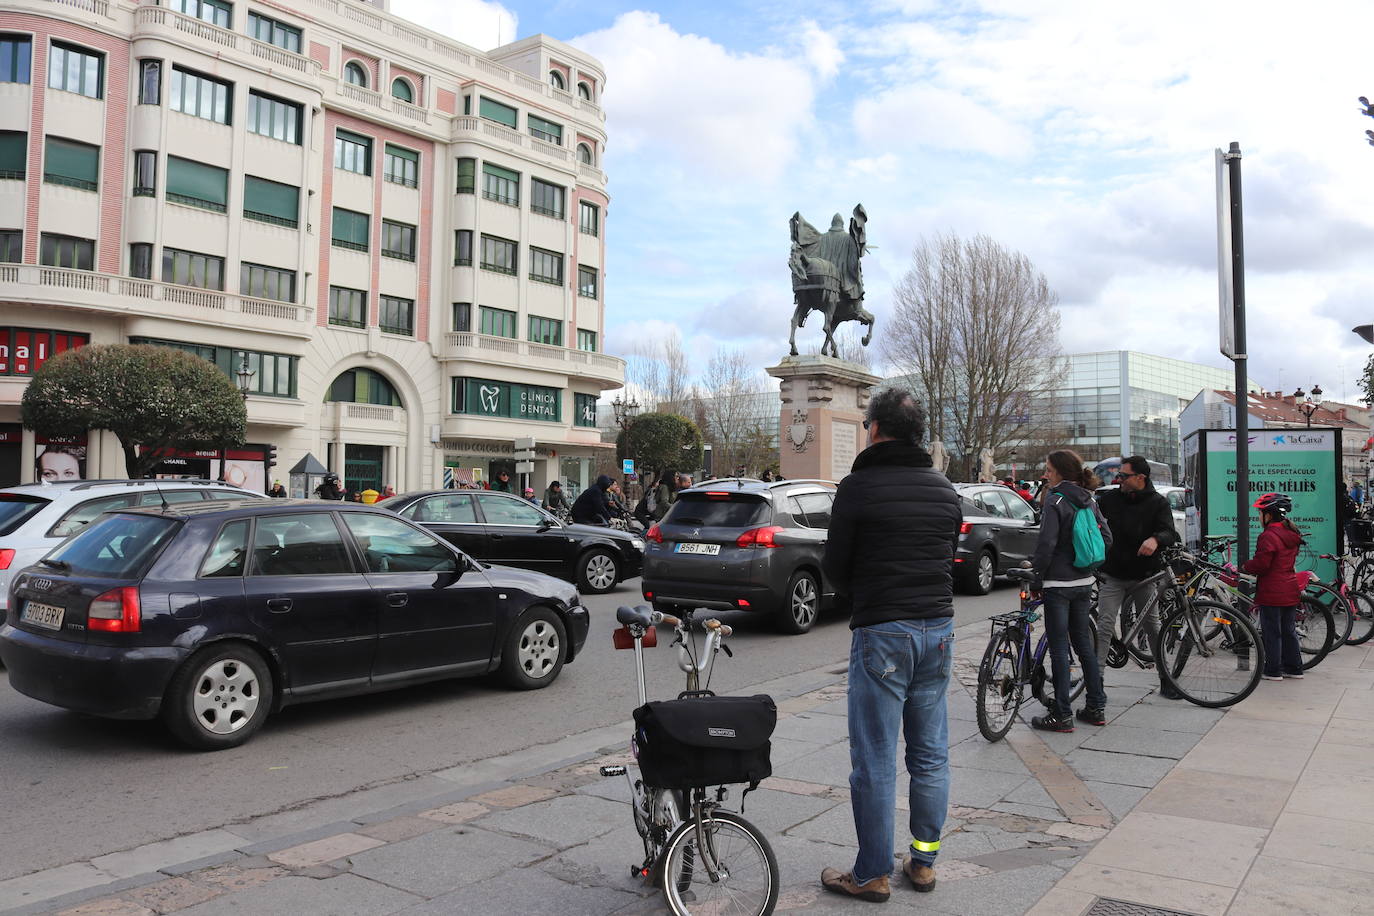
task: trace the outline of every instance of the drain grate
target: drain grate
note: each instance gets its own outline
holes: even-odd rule
[[[1082,916],[1197,916],[1192,913],[1108,898],[1098,898],[1097,902]]]

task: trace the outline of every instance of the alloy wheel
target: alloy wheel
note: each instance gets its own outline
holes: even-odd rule
[[[615,585],[616,567],[615,561],[605,553],[596,553],[587,559],[585,567],[585,577],[590,586],[599,591],[609,590]]]
[[[220,735],[230,734],[237,731],[253,719],[261,698],[261,689],[252,666],[239,659],[229,658],[212,662],[196,679],[192,700],[192,706],[197,720],[207,731]]]
[[[986,551],[979,556],[977,573],[980,590],[985,594],[992,589],[995,573],[993,559]]]
[[[561,647],[557,630],[546,620],[534,620],[525,629],[521,635],[518,648],[518,659],[521,669],[532,679],[541,679],[546,676],[556,667],[561,651]]]
[[[793,619],[799,627],[808,627],[815,621],[819,600],[814,581],[805,575],[797,579],[793,587],[790,600]]]

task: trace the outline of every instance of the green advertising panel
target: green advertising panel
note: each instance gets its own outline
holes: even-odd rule
[[[1261,494],[1272,492],[1290,495],[1294,506],[1290,518],[1303,534],[1305,543],[1298,556],[1297,569],[1311,569],[1325,580],[1334,577],[1334,563],[1316,559],[1322,554],[1338,554],[1340,545],[1339,503],[1341,434],[1340,430],[1312,429],[1285,430],[1261,429],[1249,433],[1249,505]],[[1236,433],[1226,430],[1206,430],[1200,473],[1206,478],[1194,482],[1202,487],[1203,533],[1212,536],[1227,536],[1236,534]],[[1257,513],[1252,509],[1246,514],[1252,552],[1260,531]],[[1249,557],[1237,557],[1238,565]]]
[[[475,378],[453,378],[454,413],[555,422],[561,422],[561,391],[554,388]]]

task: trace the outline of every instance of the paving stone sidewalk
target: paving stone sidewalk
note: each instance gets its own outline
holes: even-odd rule
[[[626,780],[599,776],[600,765],[625,761],[624,745],[617,739],[590,752],[553,758],[549,749],[466,768],[474,783],[444,792],[370,792],[320,805],[309,820],[285,815],[144,847],[0,883],[0,912],[82,914],[358,913],[656,914],[666,912],[660,894],[630,876],[642,848],[631,821]],[[965,914],[1082,913],[1104,895],[1132,899],[1133,888],[1177,884],[1158,845],[1160,820],[1193,814],[1198,795],[1223,812],[1250,804],[1273,778],[1253,746],[1246,755],[1258,786],[1233,788],[1217,781],[1217,769],[1237,744],[1200,745],[1205,736],[1289,747],[1228,718],[1215,729],[1224,714],[1157,698],[1153,674],[1132,669],[1109,672],[1110,725],[1064,735],[1035,733],[1019,722],[1005,741],[989,745],[978,732],[971,686],[987,637],[986,623],[960,628],[956,674],[949,691],[952,793],[934,893],[918,895],[899,882],[885,911]],[[856,847],[848,797],[849,771],[843,667],[762,685],[780,701],[773,751],[774,776],[747,799],[744,815],[768,833],[782,870],[781,912],[854,912],[863,905],[824,893],[817,881],[823,866],[851,866]],[[1335,783],[1314,772],[1306,801],[1269,855],[1288,856],[1316,827],[1302,819],[1359,780],[1343,771]],[[1231,834],[1198,833],[1194,868],[1232,868]],[[1374,723],[1353,713],[1366,708],[1353,700],[1341,734],[1374,747]],[[1290,696],[1258,703],[1243,721],[1272,725],[1287,709]],[[1347,683],[1368,691],[1374,672],[1360,667],[1370,656],[1348,650]],[[903,849],[909,839],[900,811],[893,849]],[[1352,851],[1333,859],[1327,843],[1321,863],[1348,866]],[[1135,884],[1120,877],[1122,864],[1140,869]],[[1357,803],[1374,817],[1368,786]],[[1336,752],[1340,765],[1353,771],[1354,759]],[[1131,859],[1142,843],[1154,858]],[[1316,679],[1280,687],[1320,688]],[[597,735],[629,735],[629,724]],[[1254,850],[1254,837],[1246,833],[1240,850]],[[1303,734],[1317,743],[1315,724]],[[1180,759],[1194,762],[1179,776]]]

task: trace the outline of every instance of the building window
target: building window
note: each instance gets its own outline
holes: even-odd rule
[[[596,269],[578,265],[578,295],[594,299],[598,298],[598,273]]]
[[[25,180],[27,169],[27,134],[23,132],[9,131],[0,131],[0,180]]]
[[[597,396],[589,394],[574,393],[575,414],[573,424],[578,427],[593,428],[597,427]]]
[[[227,211],[227,195],[228,173],[225,169],[168,155],[165,198],[169,201],[223,213]]]
[[[167,0],[167,7],[226,29],[231,28],[231,18],[232,4],[220,0]]]
[[[334,167],[365,175],[371,175],[371,156],[372,142],[369,138],[339,129],[336,133],[334,149]]]
[[[129,276],[140,279],[151,280],[153,267],[153,245],[149,243],[132,243],[129,247]]]
[[[224,287],[224,258],[171,248],[164,247],[162,262],[162,282],[223,291]]]
[[[156,197],[156,175],[157,151],[138,150],[134,154],[134,175],[133,196]]]
[[[295,302],[295,294],[296,272],[244,262],[241,265],[241,280],[240,293],[247,296],[284,302]]]
[[[27,84],[31,82],[31,40],[28,36],[10,35],[0,35],[0,82],[6,82]]]
[[[302,33],[300,29],[267,17],[251,10],[248,17],[248,34],[257,40],[274,45],[295,53],[301,53],[302,43]]]
[[[597,332],[583,329],[578,329],[577,334],[577,349],[582,351],[593,352],[597,352]]]
[[[562,125],[528,114],[527,118],[529,134],[539,140],[562,146]]]
[[[382,247],[381,254],[386,257],[401,260],[414,261],[416,257],[415,238],[415,226],[383,219],[382,224]]]
[[[387,143],[385,147],[384,180],[413,188],[418,185],[418,166],[419,154]]]
[[[463,302],[457,302],[452,304],[453,331],[458,332],[471,332],[471,313],[472,307],[471,303]]]
[[[48,84],[50,88],[71,92],[98,99],[103,98],[103,55],[76,47],[53,42],[50,51]]]
[[[169,106],[172,110],[227,125],[231,123],[232,84],[177,67],[173,65],[169,93]]]
[[[579,231],[584,234],[595,236],[599,236],[599,209],[596,205],[583,201],[579,201]]]
[[[519,191],[520,177],[519,173],[488,163],[483,162],[483,195],[486,199],[513,206],[519,206]]]
[[[0,328],[0,375],[32,375],[51,357],[89,344],[90,339],[88,334],[9,327]]]
[[[139,91],[138,100],[139,104],[159,105],[161,101],[161,76],[162,62],[158,60],[145,60],[139,60]]]
[[[559,422],[561,418],[561,389],[486,379],[454,377],[452,394],[454,413],[538,421]]]
[[[298,227],[299,205],[299,191],[297,187],[252,176],[244,176],[244,214],[246,218],[294,229]]]
[[[531,315],[529,318],[528,339],[532,342],[555,346],[562,346],[562,321]]]
[[[482,96],[480,100],[479,111],[480,117],[496,122],[513,129],[517,127],[518,119],[518,113],[516,108],[504,104]]]
[[[365,367],[345,371],[338,376],[331,385],[326,400],[333,402],[353,402],[387,406],[402,407],[402,402],[393,385],[382,375]]]
[[[85,239],[43,232],[40,239],[40,265],[77,269],[90,271],[94,269],[94,240]]]
[[[302,105],[290,102],[250,90],[249,95],[248,128],[250,132],[297,145],[301,144]]]
[[[387,296],[383,295],[380,300],[379,329],[384,332],[409,336],[414,336],[414,300]]]
[[[366,214],[336,207],[333,209],[332,226],[332,242],[334,246],[364,252],[368,250],[369,242],[370,216]]]
[[[44,181],[51,183],[93,191],[97,190],[100,154],[100,147],[49,136],[45,140]]]
[[[579,97],[588,101],[592,100],[592,91],[590,85],[585,82],[578,82],[578,93]]]
[[[479,333],[491,336],[510,338],[516,338],[516,313],[512,311],[484,306],[479,306]]]
[[[530,279],[534,281],[558,285],[563,284],[563,254],[530,246]]]
[[[355,61],[350,61],[345,65],[344,72],[344,76],[346,83],[366,88],[368,84],[368,74],[363,65]]]
[[[462,194],[475,194],[475,168],[476,160],[472,158],[459,158],[457,162],[457,183],[456,192]]]
[[[229,351],[224,348],[216,348],[215,363],[233,379],[246,359],[249,369],[253,374],[248,393],[278,397],[296,397],[297,357],[278,354],[238,350]],[[224,358],[225,354],[229,356],[227,367]]]
[[[22,263],[22,250],[23,234],[22,230],[0,230],[0,263]]]
[[[566,81],[562,73],[556,70],[549,71],[549,81],[551,86],[558,90],[566,91]]]
[[[565,188],[537,179],[532,179],[530,211],[560,220],[565,218]]]
[[[402,78],[395,78],[392,83],[392,96],[395,98],[407,103],[414,104],[414,92],[409,82]]]
[[[331,286],[329,296],[329,310],[328,323],[333,325],[356,328],[363,328],[366,314],[366,291]]]
[[[455,253],[454,262],[455,266],[472,266],[472,250],[473,234],[472,230],[455,230]]]
[[[577,158],[579,163],[590,165],[593,164],[593,158],[592,151],[589,145],[585,143],[579,143],[576,150]]]
[[[481,238],[482,242],[481,262],[480,266],[484,269],[511,275],[516,275],[518,271],[517,242],[483,234]]]

